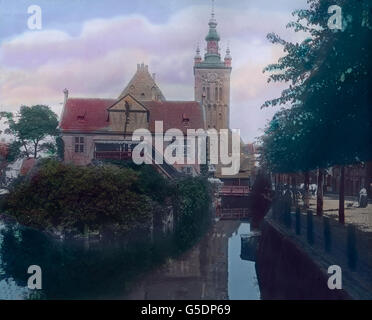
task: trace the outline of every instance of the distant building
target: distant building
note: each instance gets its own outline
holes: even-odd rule
[[[22,164],[19,172],[20,176],[25,176],[33,169],[35,165],[37,160],[34,158],[27,158],[22,160]]]
[[[214,129],[218,130],[225,129],[230,129],[230,78],[232,70],[232,58],[230,48],[227,47],[224,59],[221,58],[219,43],[220,37],[217,31],[217,22],[216,18],[213,10],[209,23],[209,31],[206,37],[206,52],[203,59],[201,55],[199,46],[197,47],[196,54],[194,58],[195,98],[202,106],[205,116],[206,129]],[[210,169],[216,178],[220,178],[226,185],[242,185],[251,186],[253,181],[255,162],[255,153],[253,144],[245,144],[241,140],[240,170],[238,174],[230,176],[222,175],[221,170],[223,166],[219,165]]]
[[[9,145],[6,143],[0,142],[0,162],[4,162],[6,160],[9,150]]]
[[[368,192],[369,196],[372,197],[372,190],[371,186],[372,180],[372,162],[368,162],[364,163],[345,166],[345,195],[350,196],[358,196],[360,191],[362,187],[365,187]],[[326,176],[325,185],[327,192],[338,193],[340,188],[341,171],[339,166],[335,166],[328,170],[328,175]]]

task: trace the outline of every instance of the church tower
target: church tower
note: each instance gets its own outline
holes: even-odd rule
[[[195,100],[201,104],[205,113],[206,128],[225,129],[229,128],[230,93],[230,85],[231,63],[232,59],[230,53],[230,49],[227,47],[226,55],[223,62],[221,59],[219,44],[220,38],[217,32],[217,23],[214,12],[214,7],[213,5],[211,18],[209,22],[209,32],[205,39],[207,43],[207,48],[203,59],[201,55],[199,45],[197,48],[194,60],[195,94]]]

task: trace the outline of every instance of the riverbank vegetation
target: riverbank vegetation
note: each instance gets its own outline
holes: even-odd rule
[[[159,265],[169,258],[177,256],[193,246],[206,231],[210,221],[210,194],[209,185],[206,179],[186,177],[171,181],[165,179],[150,166],[137,166],[132,168],[130,163],[118,166],[112,163],[102,163],[86,167],[78,167],[64,164],[54,160],[42,160],[28,176],[18,183],[4,199],[2,212],[16,218],[20,225],[10,223],[0,231],[0,268],[6,277],[13,278],[18,286],[26,286],[28,276],[25,271],[29,265],[36,264],[43,269],[43,290],[39,298],[57,299],[72,298],[121,297],[135,278]],[[173,232],[162,233],[158,238],[151,226],[158,213],[173,211]],[[82,236],[88,231],[90,235],[95,234],[94,241]],[[63,241],[55,237],[56,234],[65,236]]]

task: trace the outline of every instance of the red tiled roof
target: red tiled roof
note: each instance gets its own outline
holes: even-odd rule
[[[92,131],[103,129],[108,126],[108,114],[107,109],[117,101],[114,99],[97,99],[75,98],[69,98],[65,106],[60,125],[61,130]]]
[[[96,131],[104,130],[109,126],[107,109],[114,104],[117,100],[109,99],[80,99],[74,98],[67,101],[60,124],[61,130],[71,130],[83,132]],[[149,127],[150,131],[154,133],[154,127],[155,121],[163,121],[164,132],[171,128],[177,128],[182,130],[186,133],[186,129],[203,129],[204,125],[202,109],[199,103],[192,101],[146,101],[141,103],[150,111]]]
[[[20,171],[20,175],[24,176],[25,175],[34,167],[36,160],[35,158],[28,158],[23,160],[22,165]]]
[[[181,129],[185,134],[187,129],[203,129],[204,127],[203,115],[201,107],[198,102],[190,101],[145,101],[147,102],[142,102],[145,106],[150,112],[150,121],[149,128],[151,132],[155,132],[155,121],[163,121],[163,131],[173,128]]]
[[[0,143],[0,157],[6,158],[8,154],[8,144],[4,143]]]

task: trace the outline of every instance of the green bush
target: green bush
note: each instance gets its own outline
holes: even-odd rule
[[[176,185],[177,194],[174,198],[176,202],[175,206],[176,210],[176,215],[175,242],[178,248],[182,250],[192,246],[200,237],[204,232],[208,226],[210,221],[210,206],[211,200],[209,182],[203,178],[196,178],[188,177],[177,182]]]
[[[145,195],[136,192],[139,188],[139,176],[133,170],[111,166],[95,167],[78,167],[71,165],[66,165],[53,160],[44,162],[36,173],[28,180],[18,185],[5,199],[5,208],[10,214],[14,215],[21,224],[41,229],[48,229],[55,228],[62,231],[82,233],[87,226],[90,231],[100,231],[109,226],[113,232],[124,233],[136,228],[147,222],[151,216],[151,199]]]
[[[133,169],[138,175],[138,189],[137,191],[146,195],[156,202],[163,203],[168,198],[174,196],[175,191],[173,187],[170,182],[154,169],[154,167],[150,165],[137,165],[130,161],[114,160],[107,160],[106,163],[114,165],[120,168]]]

